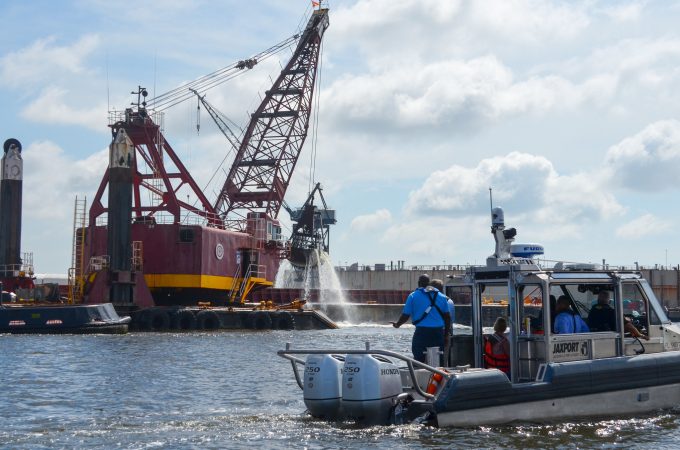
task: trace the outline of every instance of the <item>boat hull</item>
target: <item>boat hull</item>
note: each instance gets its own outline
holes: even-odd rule
[[[453,375],[433,402],[438,426],[460,426],[497,424],[518,421],[546,421],[578,417],[626,415],[674,407],[680,404],[680,351],[670,351],[636,356],[546,364],[540,380],[534,382],[512,384],[503,373],[495,369],[475,370]]]
[[[128,332],[128,325],[131,321],[130,317],[120,317],[111,303],[95,305],[20,305],[12,304],[0,306],[0,333],[25,334],[122,334]]]
[[[604,393],[584,395],[521,403],[507,404],[502,406],[472,409],[452,412],[441,412],[436,415],[438,427],[493,425],[515,422],[543,422],[567,419],[594,417],[606,417],[632,415],[665,409],[669,409],[680,405],[680,382],[668,385],[613,391]]]

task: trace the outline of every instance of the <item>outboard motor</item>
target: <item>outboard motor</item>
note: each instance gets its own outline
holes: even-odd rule
[[[304,403],[313,417],[323,419],[334,420],[342,418],[342,375],[345,358],[340,355],[318,355],[312,354],[307,356],[305,363],[303,393]]]
[[[390,423],[390,415],[397,396],[402,393],[402,382],[399,368],[391,360],[379,355],[364,354],[366,355],[347,355],[343,369],[342,384],[342,405],[343,411],[347,417],[352,418],[365,425],[386,425]]]

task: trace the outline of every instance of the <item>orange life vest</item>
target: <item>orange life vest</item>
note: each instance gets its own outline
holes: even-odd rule
[[[485,344],[484,349],[484,360],[486,368],[496,368],[500,370],[509,375],[510,373],[510,360],[509,355],[505,354],[493,354],[493,348],[492,337],[497,340],[499,339],[492,335],[491,337],[485,336],[484,337]]]

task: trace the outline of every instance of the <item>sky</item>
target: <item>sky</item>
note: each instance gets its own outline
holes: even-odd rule
[[[407,265],[480,264],[493,252],[489,208],[489,188],[493,188],[493,204],[505,209],[506,225],[518,228],[517,242],[543,244],[546,259],[628,265],[680,264],[680,246],[672,227],[680,221],[680,37],[680,1],[390,0],[330,0],[330,25],[323,39],[316,138],[307,139],[285,200],[293,206],[304,202],[312,182],[321,182],[326,203],[337,211],[338,222],[331,231],[331,256],[336,265],[403,262]],[[65,274],[71,263],[74,199],[94,196],[106,167],[109,141],[108,112],[128,107],[138,86],[144,86],[154,96],[264,50],[296,33],[312,7],[308,0],[252,1],[151,0],[143,2],[88,0],[6,0],[0,3],[3,28],[0,50],[0,139],[17,138],[22,142],[24,163],[22,251],[33,252],[36,272]],[[227,142],[204,112],[199,135],[196,131],[196,102],[188,101],[165,112],[165,136],[211,201],[217,190],[207,182],[228,152]],[[208,93],[207,100],[242,127],[291,53],[286,51]]]

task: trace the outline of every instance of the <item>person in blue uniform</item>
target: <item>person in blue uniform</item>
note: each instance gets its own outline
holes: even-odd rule
[[[425,352],[427,347],[438,347],[443,351],[445,339],[450,336],[451,328],[451,318],[448,308],[447,298],[436,289],[427,290],[430,280],[428,275],[422,274],[418,280],[418,288],[409,295],[403,308],[402,313],[397,322],[391,322],[394,327],[398,328],[410,319],[416,328],[412,340],[412,351],[414,359],[421,362],[425,362]]]
[[[570,305],[570,300],[565,295],[558,297],[556,304],[556,310],[557,314],[555,318],[554,331],[557,334],[580,333],[585,333],[591,331],[583,320],[580,315],[571,310]]]

